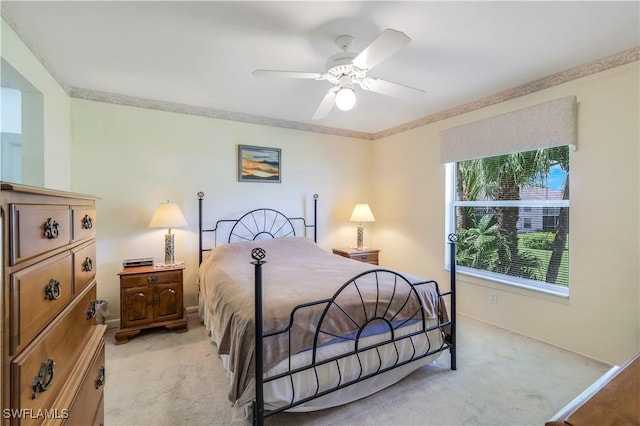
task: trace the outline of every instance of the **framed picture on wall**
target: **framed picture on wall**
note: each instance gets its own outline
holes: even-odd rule
[[[238,145],[238,181],[243,182],[264,182],[281,183],[281,149],[246,145]]]

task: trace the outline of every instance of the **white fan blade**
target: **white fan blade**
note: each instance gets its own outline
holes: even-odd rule
[[[252,72],[253,76],[260,77],[276,77],[285,78],[308,79],[322,79],[324,75],[321,73],[304,72],[290,71],[264,70],[259,69]]]
[[[389,96],[403,98],[410,98],[417,99],[425,94],[423,90],[400,84],[373,78],[364,78],[360,86],[365,90],[367,90]]]
[[[321,119],[326,117],[332,109],[335,103],[336,92],[340,88],[336,87],[332,87],[326,94],[312,117],[313,120]]]
[[[402,32],[391,29],[387,29],[359,54],[353,61],[353,65],[359,69],[368,70],[380,63],[397,51],[409,43],[411,40],[407,35]]]

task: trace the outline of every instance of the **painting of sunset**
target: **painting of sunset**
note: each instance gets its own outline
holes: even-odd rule
[[[281,150],[278,148],[271,148],[256,146],[238,145],[238,181],[261,182],[281,182]]]

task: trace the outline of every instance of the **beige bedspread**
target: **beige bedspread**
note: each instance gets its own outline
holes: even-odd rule
[[[360,273],[377,268],[373,265],[355,261],[326,252],[310,240],[302,237],[285,237],[272,240],[235,243],[218,247],[211,251],[201,265],[199,273],[200,296],[210,318],[213,331],[219,339],[218,353],[229,355],[229,367],[234,374],[229,397],[233,402],[240,396],[254,375],[254,267],[251,263],[251,250],[257,246],[265,249],[266,255],[263,267],[263,326],[264,334],[287,327],[292,310],[296,305],[329,298],[344,284]],[[375,277],[371,274],[358,280],[358,290],[351,286],[339,296],[342,307],[352,305],[347,316],[336,307],[331,308],[322,328],[341,335],[357,330],[367,317],[380,316],[400,318],[411,316],[419,307],[419,301],[402,290],[406,285],[390,282],[382,286],[384,290],[378,294],[374,280],[386,281],[398,280],[390,274],[381,273]],[[264,345],[264,370],[267,371],[289,355],[289,345],[293,354],[313,345],[313,336],[321,314],[326,304],[312,309],[303,309],[297,313],[290,339],[285,335],[267,339]],[[418,286],[418,293],[427,318],[437,317],[439,301],[433,285]],[[412,282],[417,282],[418,278],[404,274]],[[361,307],[365,301],[366,313]],[[327,341],[329,336],[321,335]]]

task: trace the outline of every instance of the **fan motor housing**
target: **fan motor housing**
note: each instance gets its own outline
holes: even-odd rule
[[[351,64],[353,60],[356,56],[356,54],[351,52],[342,52],[332,56],[327,60],[326,65],[326,72],[334,74],[332,71],[335,68],[341,68],[346,67],[351,68]]]

